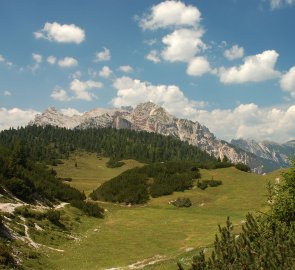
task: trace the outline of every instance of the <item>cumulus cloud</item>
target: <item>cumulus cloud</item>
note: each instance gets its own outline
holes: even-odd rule
[[[175,114],[182,117],[188,117],[192,115],[198,105],[203,104],[203,103],[188,100],[178,86],[172,85],[153,85],[147,82],[144,82],[127,77],[126,76],[116,79],[113,85],[116,90],[117,88],[117,96],[112,100],[112,104],[116,107],[126,106],[128,105],[135,106],[142,102],[151,101],[165,107],[170,113]]]
[[[42,61],[42,56],[39,54],[37,54],[33,53],[32,56],[33,60],[37,63],[41,63]]]
[[[279,54],[274,50],[268,50],[259,54],[251,56],[246,57],[243,64],[239,66],[235,66],[228,68],[223,67],[219,69],[219,75],[221,83],[230,84],[236,84],[250,82],[259,82],[279,77],[281,72],[274,70]]]
[[[270,140],[278,142],[285,142],[295,138],[295,123],[293,120],[295,116],[295,107],[294,105],[287,108],[259,108],[256,104],[250,103],[252,104],[242,104],[233,109],[223,110],[218,109],[210,111],[201,110],[196,112],[193,118],[206,126],[218,137],[229,141],[231,138],[252,138],[260,141],[265,140]]]
[[[224,55],[228,60],[233,60],[241,58],[244,56],[244,48],[242,47],[237,46],[239,45],[234,45],[229,49],[225,50]]]
[[[151,7],[150,13],[144,16],[140,21],[140,25],[144,30],[148,29],[153,30],[161,28],[173,27],[178,26],[196,26],[200,22],[201,18],[201,14],[199,10],[195,7],[190,5],[186,5],[179,1],[165,1]]]
[[[74,67],[78,65],[78,61],[75,58],[71,57],[66,57],[58,61],[58,65],[63,68],[67,68]]]
[[[24,110],[17,108],[8,109],[6,108],[0,108],[0,130],[4,130],[13,127],[15,128],[27,125],[29,121],[33,120],[35,116],[35,115],[40,112],[31,109],[25,110]]]
[[[295,66],[293,66],[288,72],[282,75],[280,82],[280,86],[282,90],[288,92],[295,100]]]
[[[32,53],[32,57],[35,63],[34,65],[30,67],[32,71],[33,72],[34,72],[39,68],[40,64],[42,61],[42,56],[40,54]]]
[[[203,57],[199,56],[201,57],[196,57],[191,60],[188,65],[187,71],[186,71],[188,75],[193,76],[200,76],[204,75],[204,74],[212,71],[212,70],[208,61],[205,57]]]
[[[77,99],[89,101],[96,97],[93,93],[90,92],[90,90],[102,88],[103,84],[101,82],[90,80],[84,81],[80,81],[79,79],[75,79],[71,82],[70,86],[70,90],[73,91],[74,95],[73,99]]]
[[[160,55],[159,57],[159,52],[156,50],[151,50],[145,57],[146,59],[151,61],[155,63],[157,63],[161,62]]]
[[[73,108],[67,108],[59,110],[65,115],[70,116],[70,117],[76,115],[82,115],[82,113],[77,110]]]
[[[47,58],[47,62],[50,64],[54,65],[56,62],[56,57],[52,56],[48,56]]]
[[[96,62],[109,61],[111,58],[111,53],[109,49],[105,48],[103,48],[103,51],[97,52],[96,51],[94,62]]]
[[[3,95],[6,96],[11,96],[13,94],[9,91],[7,90],[3,92]]]
[[[85,31],[77,26],[73,24],[63,24],[63,25],[56,22],[51,23],[47,22],[46,22],[44,26],[41,30],[34,33],[35,38],[38,39],[45,39],[51,41],[62,43],[74,43],[79,44],[85,40]]]
[[[70,98],[65,90],[60,88],[56,88],[56,90],[55,88],[51,94],[51,97],[56,100],[61,101],[68,101],[72,99]]]
[[[190,60],[198,53],[206,48],[206,46],[201,39],[204,32],[200,29],[196,30],[197,29],[186,29],[178,29],[162,38],[162,43],[166,46],[161,54],[163,58],[167,61],[171,62],[180,61],[186,62]]]
[[[283,6],[288,6],[288,5],[290,6],[294,4],[295,2],[295,0],[270,0],[270,4],[272,9],[275,9],[279,8]]]
[[[112,70],[107,66],[103,66],[101,70],[99,72],[99,76],[103,77],[104,78],[110,78],[108,77],[112,74]]]
[[[119,70],[126,73],[130,73],[134,70],[133,69],[130,65],[123,65],[125,66],[121,66],[120,65]]]
[[[0,62],[4,62],[5,60],[4,56],[1,54],[0,55]]]

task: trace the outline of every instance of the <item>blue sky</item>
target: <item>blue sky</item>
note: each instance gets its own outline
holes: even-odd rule
[[[135,106],[139,103],[150,100],[163,106],[174,115],[198,121],[207,126],[219,137],[227,140],[240,137],[274,140],[281,142],[295,138],[295,102],[295,59],[294,55],[295,41],[294,29],[295,21],[295,0],[217,0],[171,1],[135,0],[57,1],[25,1],[1,0],[0,5],[0,121],[0,129],[26,124],[35,114],[53,105],[69,114],[86,111],[96,107],[119,107],[125,105]]]

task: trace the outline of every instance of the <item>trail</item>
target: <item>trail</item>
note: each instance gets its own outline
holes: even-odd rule
[[[153,265],[157,263],[165,261],[169,259],[165,256],[160,255],[156,255],[154,256],[134,263],[124,267],[117,267],[105,269],[106,270],[130,270],[143,269],[144,267]]]

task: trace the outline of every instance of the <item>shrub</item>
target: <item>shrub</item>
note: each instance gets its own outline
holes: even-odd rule
[[[12,255],[12,248],[11,248],[6,245],[2,243],[0,243],[0,265],[13,266],[16,264],[13,256]]]
[[[60,212],[52,209],[50,210],[48,210],[47,215],[46,215],[49,221],[56,225],[59,225],[60,223],[60,219],[61,215]]]
[[[74,200],[69,203],[73,206],[81,210],[88,215],[91,216],[99,218],[103,218],[104,216],[104,209],[100,207],[99,207],[97,203],[87,202],[79,200]]]
[[[242,171],[246,172],[250,172],[251,170],[249,166],[245,164],[241,163],[237,163],[236,165],[235,163],[235,168]]]
[[[192,204],[190,199],[185,197],[181,197],[177,198],[174,202],[173,200],[172,205],[176,206],[177,207],[186,207],[186,208],[191,206]]]
[[[5,183],[6,187],[8,188],[10,192],[18,198],[25,201],[30,201],[32,200],[32,196],[33,190],[32,185],[29,184],[28,181],[14,177],[5,181]]]

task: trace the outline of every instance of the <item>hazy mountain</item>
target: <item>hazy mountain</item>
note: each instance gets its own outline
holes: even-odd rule
[[[67,116],[53,108],[49,108],[40,115],[37,115],[34,120],[29,123],[31,125],[35,124],[39,126],[52,125],[71,129],[75,128],[79,129],[109,127],[119,129],[123,128],[157,133],[168,136],[173,136],[183,141],[187,141],[189,144],[197,146],[208,153],[222,159],[226,156],[234,163],[242,162],[249,165],[253,171],[260,173],[270,171],[274,169],[282,167],[281,160],[286,160],[283,156],[279,159],[275,158],[270,158],[270,156],[259,154],[259,151],[251,151],[255,147],[246,147],[246,143],[240,143],[236,140],[231,144],[215,137],[205,125],[185,119],[179,119],[170,114],[163,108],[151,102],[139,104],[134,110],[130,107],[123,107],[120,109],[95,109],[81,115]],[[284,154],[288,155],[286,151]]]
[[[281,167],[289,167],[291,163],[290,162],[289,158],[295,154],[295,141],[290,141],[282,144],[274,143],[276,142],[266,141],[258,142],[254,140],[248,139],[238,139],[236,140],[232,140],[231,143],[236,146],[261,158],[276,162]]]

